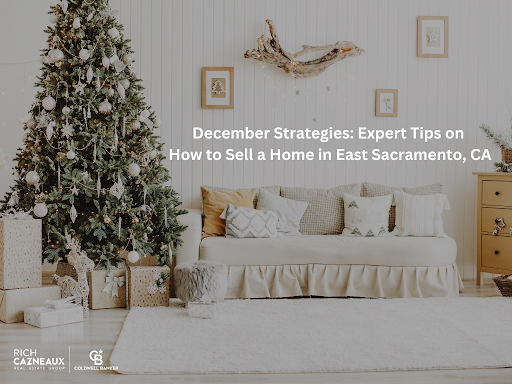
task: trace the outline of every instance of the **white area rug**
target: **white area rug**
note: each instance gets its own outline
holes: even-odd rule
[[[349,372],[364,371],[512,367],[512,298],[491,298],[366,299],[227,300],[221,303],[216,319],[189,318],[186,309],[179,306],[131,309],[110,359],[111,365],[119,367],[119,372],[129,374],[156,373],[251,373]]]

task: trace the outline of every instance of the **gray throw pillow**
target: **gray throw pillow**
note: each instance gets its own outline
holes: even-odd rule
[[[258,202],[256,210],[274,211],[278,213],[280,218],[284,224],[284,228],[278,228],[278,231],[287,236],[298,236],[302,234],[299,231],[300,225],[300,221],[309,204],[306,202],[297,201],[277,196],[263,189],[260,189]]]
[[[226,220],[226,237],[247,238],[273,238],[277,237],[277,229],[279,220],[279,216],[276,212],[251,209],[245,207],[235,206],[229,203],[228,205],[219,217]]]

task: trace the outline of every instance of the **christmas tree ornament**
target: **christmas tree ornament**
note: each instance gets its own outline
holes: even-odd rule
[[[124,54],[122,60],[125,65],[129,65],[132,64],[133,60],[132,56],[129,54]]]
[[[74,130],[73,126],[66,121],[65,125],[64,123],[61,130],[61,131],[64,136],[68,139],[74,134]]]
[[[49,51],[48,56],[53,62],[58,62],[64,59],[64,55],[62,51],[58,49],[53,49]]]
[[[94,142],[93,155],[94,162],[96,162],[97,156],[96,142]]]
[[[60,62],[56,62],[55,65],[58,69],[59,68],[62,66],[62,61],[58,61]]]
[[[75,30],[76,29],[80,28],[81,24],[80,22],[80,18],[78,17],[76,17],[73,22],[72,26]]]
[[[121,83],[122,82],[118,82],[117,85],[117,89],[120,96],[123,101],[124,101],[125,97],[125,89]]]
[[[155,125],[158,127],[161,127],[162,123],[162,120],[159,118],[158,117],[155,121]]]
[[[97,183],[96,188],[97,186],[97,196],[99,199],[101,188],[101,183],[100,176],[100,172],[98,172],[98,176]]]
[[[134,250],[130,252],[129,252],[127,257],[129,262],[134,263],[136,263],[140,258],[140,257],[139,253]]]
[[[22,141],[26,146],[28,139],[29,141],[29,135],[30,134],[26,133],[22,136]]]
[[[110,96],[113,96],[115,93],[114,89],[110,88],[109,91]]]
[[[58,15],[54,13],[51,13],[49,16],[49,21],[53,24],[57,23],[58,19]]]
[[[76,186],[77,185],[72,185],[74,186],[70,188],[70,190],[72,194],[73,195],[79,196],[78,195],[79,191],[78,190]]]
[[[105,114],[109,114],[112,110],[112,106],[107,99],[106,97],[105,100],[99,105],[98,109],[100,113]]]
[[[87,21],[91,21],[94,15],[95,11],[94,10],[88,15],[87,20]]]
[[[66,13],[68,8],[68,1],[66,0],[61,0],[61,7],[64,13]]]
[[[54,131],[53,127],[54,127],[56,123],[52,121],[52,122],[49,123],[46,130],[46,136],[48,141],[50,141],[53,135]]]
[[[130,81],[127,79],[123,79],[122,81],[121,79],[121,84],[124,88],[125,90],[129,88],[130,86]]]
[[[118,239],[121,239],[121,232],[122,224],[122,220],[121,216],[119,216],[118,225]]]
[[[118,30],[114,27],[112,28],[107,31],[108,35],[115,39],[119,37],[119,35],[120,35]]]
[[[124,70],[125,69],[125,65],[119,60],[117,60],[113,62],[115,68],[118,73]]]
[[[98,92],[101,88],[101,84],[98,76],[96,79],[96,91]]]
[[[44,98],[42,102],[43,107],[47,110],[50,111],[54,109],[56,105],[56,101],[52,96],[48,96]]]
[[[136,163],[131,163],[128,168],[128,173],[130,176],[135,177],[139,175],[140,173],[140,168],[138,164]]]
[[[141,125],[139,121],[135,120],[131,125],[132,129],[136,130],[140,128]]]
[[[125,132],[126,132],[125,128],[126,122],[126,117],[123,118],[122,133],[122,137],[125,137]]]
[[[142,160],[141,166],[143,167],[147,167],[148,165],[148,163],[145,159],[143,162]]]
[[[84,60],[85,60],[89,59],[90,55],[88,50],[84,48],[79,51],[79,57]]]
[[[134,216],[132,219],[132,223],[135,224],[139,223],[139,219],[138,218]]]
[[[62,108],[62,113],[66,115],[70,113],[70,111],[71,111],[69,107],[66,106]]]
[[[90,119],[92,115],[91,116],[90,102],[88,103],[87,114],[87,118],[88,118]]]
[[[90,83],[92,81],[93,77],[93,73],[92,66],[89,66],[89,67],[86,74],[86,79],[87,83]]]
[[[167,217],[168,218],[167,208],[168,207],[164,206],[164,223],[166,228],[168,226],[167,219],[168,221]]]
[[[113,141],[112,148],[113,151],[117,151],[118,145],[118,138],[117,131],[114,127],[114,132],[115,132]]]
[[[70,160],[71,160],[75,159],[76,155],[74,151],[73,150],[69,150],[66,155],[66,157]]]
[[[30,171],[26,174],[25,178],[26,182],[30,185],[34,185],[38,184],[40,179],[39,175],[36,171]]]
[[[154,232],[153,231],[152,227],[148,226],[150,227],[147,227],[147,231],[150,233]]]
[[[75,207],[74,204],[71,207],[69,214],[71,219],[72,223],[74,223],[78,215]]]
[[[37,124],[35,120],[35,119],[32,118],[26,121],[25,126],[29,129],[33,129],[35,128]]]
[[[104,222],[105,224],[109,224],[111,221],[110,217],[106,216],[104,218]]]
[[[8,202],[8,205],[12,207],[18,204],[19,200],[18,191],[17,189],[13,191]]]
[[[75,93],[80,94],[78,95],[82,95],[84,94],[84,90],[86,86],[86,84],[83,84],[79,78],[79,82],[73,86],[75,89]]]
[[[112,63],[112,64],[117,61],[119,60],[119,59],[116,53],[114,53],[109,59],[110,63]],[[115,50],[115,47],[114,48]]]
[[[149,117],[150,116],[150,112],[146,109],[141,112],[141,116],[145,117],[143,118],[145,119]]]
[[[33,211],[36,216],[40,218],[41,218],[47,215],[48,211],[48,209],[45,203],[44,202],[40,202],[40,203],[35,204]]]
[[[60,188],[61,182],[61,177],[60,162],[58,162],[58,168],[57,172],[58,178],[58,182],[57,184]]]
[[[102,64],[104,68],[108,70],[110,65],[110,60],[105,56],[103,56],[102,60]]]
[[[156,149],[154,149],[148,153],[148,155],[151,160],[155,158],[156,158],[157,154],[157,153]]]
[[[120,180],[120,175],[118,175],[118,181],[113,184],[113,185],[110,189],[110,193],[114,196],[119,199],[121,199],[125,189],[121,179]]]

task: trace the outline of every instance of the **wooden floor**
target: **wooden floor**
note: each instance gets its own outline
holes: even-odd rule
[[[150,375],[142,376],[121,375],[111,372],[102,371],[84,372],[74,370],[74,366],[94,366],[88,355],[93,350],[102,350],[104,365],[108,365],[108,361],[128,311],[124,309],[107,309],[90,311],[90,317],[81,323],[41,329],[22,323],[8,324],[0,323],[0,384],[47,383],[90,383],[94,384],[109,383],[170,383],[174,382],[199,383],[341,383],[419,384],[428,383],[444,384],[505,383],[510,384],[512,380],[512,368],[500,369],[445,370],[347,373],[301,374],[240,374],[218,375]],[[58,372],[40,371],[14,371],[13,366],[13,349],[37,349],[37,357],[66,357],[66,362],[69,354],[71,371]],[[464,281],[465,288],[460,296],[487,297],[501,295],[489,278],[481,288],[473,281]]]

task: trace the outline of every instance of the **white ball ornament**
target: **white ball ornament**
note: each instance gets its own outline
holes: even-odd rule
[[[37,124],[35,120],[35,119],[32,118],[28,120],[25,124],[27,128],[31,129],[35,128]]]
[[[139,175],[140,173],[140,168],[138,164],[136,163],[131,163],[128,168],[128,173],[130,176],[135,177]]]
[[[84,60],[87,60],[90,56],[89,52],[88,50],[84,48],[85,49],[81,49],[79,53],[79,57]]]
[[[47,215],[48,211],[48,209],[45,203],[43,202],[41,203],[39,203],[35,204],[33,211],[36,216],[41,218]]]
[[[113,38],[118,38],[119,36],[119,31],[114,27],[112,28],[107,31],[108,35],[112,37]]]
[[[148,118],[150,116],[150,112],[146,109],[142,111],[141,114],[144,118]]]
[[[34,185],[38,183],[40,179],[39,174],[35,171],[30,171],[26,174],[25,178],[26,182],[30,185]]]
[[[66,115],[67,114],[71,112],[69,111],[71,111],[69,107],[66,106],[62,108],[62,113]]]
[[[159,118],[158,117],[155,121],[155,125],[158,127],[161,127],[162,123],[162,120]]]
[[[150,154],[148,154],[150,159],[152,159],[156,158],[157,154],[157,150],[155,149],[153,149],[153,150],[148,153]]]
[[[49,21],[54,24],[58,21],[58,15],[54,13],[53,13],[49,15]]]
[[[122,85],[124,89],[128,89],[130,85],[130,81],[127,79],[125,79],[121,81],[121,85]]]
[[[58,62],[64,59],[64,55],[62,51],[58,49],[53,49],[49,51],[48,56],[53,62]]]
[[[115,92],[115,90],[111,88],[110,87],[109,92],[110,96],[113,96]]]
[[[132,251],[128,253],[128,261],[132,263],[138,262],[137,261],[141,258],[140,257],[139,253],[135,251]]]
[[[134,121],[131,125],[132,129],[134,129],[135,130],[140,128],[141,126],[140,122],[136,120],[137,121]]]
[[[80,18],[78,17],[76,17],[73,22],[72,26],[76,29],[80,28],[81,24],[80,22]]]
[[[112,110],[112,106],[106,98],[99,106],[98,108],[99,112],[103,114],[107,114],[111,112]]]
[[[43,99],[42,104],[45,109],[49,111],[54,109],[56,105],[56,101],[53,97],[49,96],[47,96],[47,97]]]
[[[73,160],[76,156],[75,152],[71,150],[67,152],[66,156],[69,160]]]

